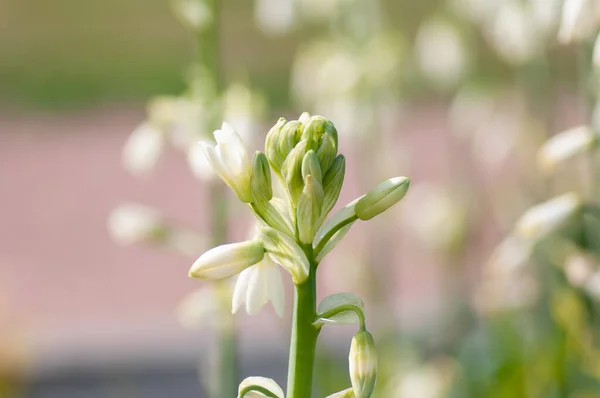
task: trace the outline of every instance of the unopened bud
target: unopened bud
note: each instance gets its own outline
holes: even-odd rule
[[[304,157],[307,151],[307,141],[303,140],[294,147],[287,157],[282,167],[282,173],[286,186],[287,190],[294,205],[295,206],[302,191],[304,186],[302,175],[302,165]]]
[[[357,217],[362,220],[368,220],[387,210],[402,199],[407,192],[411,181],[406,177],[396,177],[387,180],[381,183],[363,197],[356,203],[355,210]]]
[[[369,398],[373,391],[376,382],[377,366],[377,354],[374,341],[372,336],[368,331],[364,330],[358,332],[354,337],[352,341],[349,357],[349,370],[352,387],[356,398]]]
[[[266,199],[267,201],[271,200],[273,193],[272,187],[271,174],[268,160],[264,153],[257,151],[254,156],[252,164],[252,173],[251,188],[253,197],[260,197]]]
[[[312,243],[315,234],[319,227],[319,223],[323,201],[323,190],[319,181],[318,181],[310,175],[308,175],[305,180],[305,186],[298,200],[297,209],[297,222],[300,241],[303,243],[308,244]]]
[[[345,157],[340,154],[335,159],[335,160],[323,178],[323,184],[324,198],[322,212],[322,217],[324,217],[331,211],[338,199],[343,184],[345,173]]]
[[[348,388],[348,389],[343,390],[335,393],[326,397],[327,398],[355,398],[355,396],[352,388]]]
[[[309,175],[313,175],[311,176],[321,183],[322,180],[322,173],[318,158],[314,150],[309,150],[305,155],[303,159],[302,166],[302,178],[305,179]]]
[[[286,123],[286,118],[280,118],[276,124],[271,128],[266,137],[265,142],[265,151],[272,167],[275,172],[279,174],[282,165],[285,159],[285,157],[279,154],[278,145],[281,130]]]
[[[265,249],[259,241],[255,240],[229,244],[216,247],[202,254],[193,264],[189,272],[189,276],[198,279],[223,279],[239,273],[245,269],[261,261],[264,257]]]

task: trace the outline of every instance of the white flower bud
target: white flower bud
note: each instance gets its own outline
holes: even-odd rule
[[[352,340],[349,358],[349,369],[350,377],[354,393],[357,398],[369,398],[373,391],[376,382],[377,366],[377,354],[374,341],[372,336],[368,331],[364,330],[358,332]]]
[[[318,181],[321,182],[323,178],[321,169],[318,158],[314,150],[309,150],[305,155],[302,162],[302,167],[301,171],[303,180],[309,175],[310,175]]]
[[[532,239],[539,239],[555,231],[559,228],[571,217],[578,212],[582,204],[580,197],[575,193],[567,193],[544,202],[532,207],[523,214],[516,223],[515,228],[515,234],[521,238]]]
[[[544,143],[538,152],[538,164],[541,169],[547,171],[551,171],[559,164],[564,161],[581,153],[588,151],[593,148],[597,142],[597,136],[589,126],[580,126],[560,133],[552,137]]]
[[[189,276],[198,279],[220,279],[230,277],[259,262],[264,258],[265,248],[256,240],[223,245],[214,248],[206,252],[197,259],[192,266],[189,272]]]
[[[407,192],[411,181],[405,177],[396,177],[387,180],[381,183],[358,201],[355,206],[355,211],[358,218],[364,220],[368,220],[387,210],[403,198]]]
[[[278,398],[284,398],[284,393],[280,386],[272,379],[263,377],[248,377],[240,383],[238,391],[238,398],[257,398],[271,396],[275,396]],[[261,391],[267,391],[273,395],[268,395]]]
[[[345,160],[344,156],[340,154],[336,158],[331,166],[323,178],[323,184],[324,198],[322,210],[322,218],[325,218],[334,206],[338,199],[342,188],[345,175]]]

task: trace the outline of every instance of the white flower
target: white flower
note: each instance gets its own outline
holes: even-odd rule
[[[261,261],[264,257],[265,249],[256,239],[248,241],[223,245],[214,248],[201,255],[193,264],[189,272],[189,276],[198,279],[222,279],[232,276]]]
[[[258,27],[266,34],[279,35],[286,33],[293,27],[296,19],[295,0],[256,0],[255,7],[255,20]]]
[[[257,389],[257,387],[261,389],[269,391],[273,395],[274,395],[278,398],[284,398],[284,393],[280,386],[273,380],[268,378],[262,377],[248,377],[240,383],[238,391],[238,398],[258,398],[268,396]]]
[[[108,219],[108,227],[110,235],[119,243],[127,245],[145,240],[152,236],[153,233],[160,229],[163,225],[162,219],[159,213],[155,209],[137,204],[127,204],[119,207],[112,211]]]
[[[134,130],[128,138],[124,147],[122,159],[124,167],[130,172],[137,175],[149,172],[156,164],[162,152],[165,145],[165,138],[163,133],[148,123],[143,123]]]
[[[598,23],[598,7],[595,0],[565,0],[563,5],[561,22],[558,36],[559,42],[566,44],[585,39],[592,34]]]
[[[215,325],[219,325],[222,318],[217,293],[213,286],[206,285],[201,288],[189,293],[181,300],[176,309],[176,315],[180,323],[186,328],[192,330]]]
[[[250,188],[251,176],[251,167],[247,153],[241,138],[229,124],[223,123],[221,130],[216,130],[213,134],[217,142],[216,148],[204,142],[199,143],[203,149],[210,164],[220,177],[235,193],[241,201],[248,203],[252,201]]]
[[[560,227],[581,208],[581,198],[575,193],[571,192],[556,197],[532,207],[523,214],[515,224],[515,234],[520,237],[528,239],[536,239],[541,238],[552,232],[556,231]]]
[[[203,181],[208,181],[214,178],[215,174],[201,146],[197,145],[193,145],[188,149],[187,156],[188,164],[194,175],[199,179]]]
[[[213,14],[209,6],[204,0],[173,0],[173,10],[175,15],[186,28],[193,30],[197,30],[205,27],[213,21]]]
[[[244,302],[246,303],[246,310],[248,314],[252,315],[258,312],[262,306],[270,300],[276,313],[279,317],[283,317],[284,305],[284,297],[283,284],[279,266],[265,257],[262,261],[242,271],[239,276],[234,289],[232,307],[232,312],[236,313]]]
[[[551,171],[560,163],[576,155],[587,151],[593,148],[597,141],[597,137],[590,127],[586,126],[580,126],[565,131],[554,136],[544,143],[538,152],[538,163],[541,169],[547,171]]]

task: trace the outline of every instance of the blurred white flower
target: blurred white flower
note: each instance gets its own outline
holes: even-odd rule
[[[564,268],[567,279],[573,286],[580,287],[584,285],[592,276],[597,266],[590,258],[582,253],[574,253],[567,257],[564,264]]]
[[[165,139],[164,134],[153,126],[147,123],[143,123],[136,128],[127,139],[123,150],[122,159],[125,169],[135,175],[140,175],[151,171],[158,161],[161,154],[165,146]]]
[[[540,33],[532,23],[530,14],[526,7],[521,3],[514,0],[504,0],[494,16],[492,23],[484,26],[486,32],[489,40],[500,56],[506,61],[515,65],[520,65],[526,63],[539,54],[542,47],[542,37],[540,37]]]
[[[435,84],[441,87],[446,87],[454,85],[464,75],[468,62],[468,55],[459,33],[455,26],[439,18],[434,18],[421,25],[417,34],[415,46],[416,57],[420,67],[425,76]]]
[[[256,24],[264,33],[274,35],[280,35],[289,32],[293,27],[297,18],[295,0],[255,0],[255,4],[254,15]]]
[[[250,186],[251,174],[252,172],[250,162],[242,139],[230,125],[224,122],[221,130],[214,131],[214,136],[217,142],[216,146],[202,142],[199,143],[213,169],[219,176],[235,193],[242,202],[248,203],[252,200]]]
[[[599,33],[596,38],[594,45],[593,52],[593,63],[596,68],[600,68],[600,33]]]
[[[156,209],[137,204],[132,203],[119,206],[110,213],[108,220],[108,229],[110,234],[117,242],[125,245],[135,243],[146,240],[153,236],[157,231],[163,228],[163,223],[162,218]]]
[[[425,184],[421,184],[411,188],[411,194],[405,199],[404,206],[406,210],[403,214],[402,221],[406,228],[411,230],[421,241],[425,245],[434,250],[448,250],[464,236],[466,225],[466,212],[463,206],[447,192],[442,188]]]
[[[554,231],[561,226],[580,209],[582,202],[580,197],[575,193],[571,192],[556,197],[532,207],[525,212],[516,222],[514,232],[516,235],[526,239],[539,239]]]
[[[559,41],[564,44],[580,41],[588,38],[594,34],[594,30],[598,27],[600,6],[596,0],[565,0],[563,4],[560,27],[558,35]]]
[[[537,28],[541,30],[544,36],[548,36],[550,32],[555,32],[560,20],[561,4],[562,0],[528,0],[527,4],[529,7],[529,12]]]
[[[597,141],[597,136],[589,126],[578,126],[555,135],[545,142],[538,152],[538,164],[541,169],[545,171],[553,171],[557,165],[574,156],[588,151],[594,147]]]
[[[244,142],[251,143],[260,132],[260,121],[266,111],[267,106],[264,97],[254,92],[248,87],[242,84],[234,83],[229,86],[225,91],[223,101],[223,118],[229,122],[238,133]]]
[[[451,375],[447,364],[443,363],[439,366],[433,364],[414,368],[404,372],[398,379],[394,387],[392,387],[393,392],[392,397],[397,398],[442,398],[447,391]]]
[[[194,175],[199,179],[203,181],[209,181],[213,179],[216,175],[210,163],[207,158],[205,153],[203,149],[200,145],[193,145],[188,149],[187,154],[187,158],[188,164]]]
[[[219,326],[222,316],[222,312],[214,286],[206,285],[186,295],[177,306],[176,311],[177,318],[184,327],[191,330],[207,327]]]
[[[284,298],[283,283],[279,267],[266,256],[262,261],[242,271],[238,277],[234,290],[232,305],[232,312],[236,313],[244,302],[246,303],[246,310],[249,315],[254,315],[270,300],[276,313],[279,317],[283,317],[284,307]]]
[[[172,7],[175,15],[186,28],[193,30],[200,30],[212,23],[213,19],[212,10],[205,0],[172,0]]]

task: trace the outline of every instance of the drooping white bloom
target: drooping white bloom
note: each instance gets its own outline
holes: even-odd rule
[[[214,146],[203,142],[198,143],[204,151],[207,158],[210,164],[223,181],[232,189],[241,201],[248,203],[252,201],[250,185],[251,181],[251,167],[247,152],[240,137],[230,125],[224,122],[221,130],[217,130],[213,133],[218,145]]]
[[[201,255],[193,264],[189,272],[190,277],[201,279],[223,279],[234,275],[259,262],[264,258],[265,250],[263,246],[256,240],[222,245],[214,248]]]
[[[117,242],[127,245],[145,240],[152,236],[152,234],[162,227],[163,223],[160,215],[156,209],[133,203],[120,206],[112,211],[108,219],[108,229],[110,234]]]
[[[165,145],[165,139],[164,134],[149,123],[143,123],[136,128],[131,134],[127,140],[123,150],[122,158],[125,169],[133,174],[138,175],[149,172],[156,164],[162,152]]]
[[[349,372],[352,386],[356,398],[366,398],[370,397],[375,385],[377,372],[377,367],[378,357],[372,335],[368,331],[364,330],[356,333],[352,340],[349,358]]]
[[[553,170],[559,163],[576,155],[591,149],[597,141],[597,136],[589,126],[581,126],[567,130],[558,134],[546,141],[540,149],[538,153],[538,164],[544,171]]]
[[[248,377],[242,381],[239,386],[238,393],[238,398],[259,398],[267,396],[267,395],[253,388],[258,387],[266,390],[273,394],[278,398],[284,398],[284,393],[280,386],[273,380],[269,378],[261,377]]]
[[[239,276],[234,289],[232,307],[232,312],[236,313],[245,301],[246,306],[246,310],[248,314],[252,315],[258,312],[263,305],[265,305],[270,300],[275,311],[279,317],[283,317],[284,307],[284,295],[282,279],[278,264],[273,263],[267,256],[262,261],[242,271]]]

